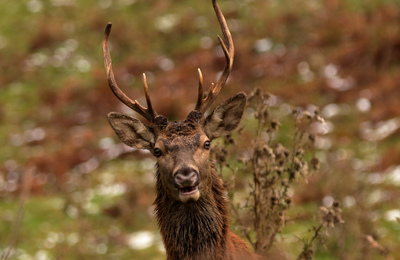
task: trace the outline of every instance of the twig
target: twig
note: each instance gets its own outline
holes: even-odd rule
[[[321,230],[323,226],[323,224],[321,224],[315,231],[314,235],[310,241],[310,244],[312,244],[316,238],[317,239],[319,237],[319,233]]]
[[[387,260],[393,260],[393,259],[390,255],[388,250],[377,242],[371,235],[367,235],[364,237],[369,244],[371,248],[376,248],[381,254],[385,256]]]
[[[29,197],[30,193],[32,179],[35,171],[35,167],[31,167],[25,172],[23,180],[22,188],[20,196],[18,208],[16,212],[16,216],[11,231],[10,236],[9,234],[7,245],[3,254],[1,257],[1,260],[7,260],[10,256],[10,254],[16,243],[18,239],[19,232],[22,222],[24,215],[24,211],[25,205]]]
[[[240,218],[239,213],[236,208],[234,204],[231,201],[231,207],[236,216],[236,220],[243,229],[244,227],[244,226]],[[250,237],[248,232],[244,232],[244,234],[250,243],[252,245],[253,249],[257,249],[254,247],[256,247],[255,243],[252,241],[251,237]]]

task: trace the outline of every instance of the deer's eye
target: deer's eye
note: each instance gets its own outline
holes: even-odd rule
[[[204,148],[208,150],[210,147],[210,141],[206,141],[204,144]]]
[[[154,151],[154,153],[156,157],[160,157],[162,154],[161,150],[159,148],[155,148]]]

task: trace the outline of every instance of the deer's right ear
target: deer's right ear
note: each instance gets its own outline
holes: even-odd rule
[[[151,128],[143,123],[139,120],[130,116],[115,112],[108,113],[108,119],[111,126],[114,130],[122,142],[128,146],[133,147],[140,149],[147,149],[149,150],[153,148],[155,141],[155,136]]]

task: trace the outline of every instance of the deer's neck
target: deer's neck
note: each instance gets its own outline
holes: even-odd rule
[[[212,194],[205,194],[196,202],[183,203],[168,196],[164,191],[161,185],[161,181],[157,177],[157,197],[155,201],[156,211],[156,216],[167,253],[168,259],[225,259],[227,256],[227,236],[230,231],[229,227],[227,202],[224,196],[224,189],[221,181],[217,175],[214,169],[212,169]]]

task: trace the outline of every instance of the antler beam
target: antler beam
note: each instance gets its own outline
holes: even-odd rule
[[[126,105],[144,117],[150,122],[158,115],[152,106],[148,89],[147,81],[144,73],[143,75],[144,89],[148,108],[141,106],[137,100],[133,101],[123,93],[116,83],[114,75],[112,68],[112,64],[110,55],[109,51],[108,40],[111,30],[112,24],[108,23],[106,27],[103,39],[102,46],[103,56],[104,60],[104,64],[109,86],[118,99]]]
[[[199,96],[196,105],[195,110],[204,113],[214,101],[225,84],[228,78],[232,68],[234,56],[234,47],[232,38],[228,27],[225,19],[218,5],[215,0],[212,0],[213,6],[219,22],[226,44],[219,35],[218,39],[224,52],[226,60],[226,64],[222,74],[219,79],[215,86],[212,84],[206,97],[203,100],[202,80],[202,76],[199,68]]]

